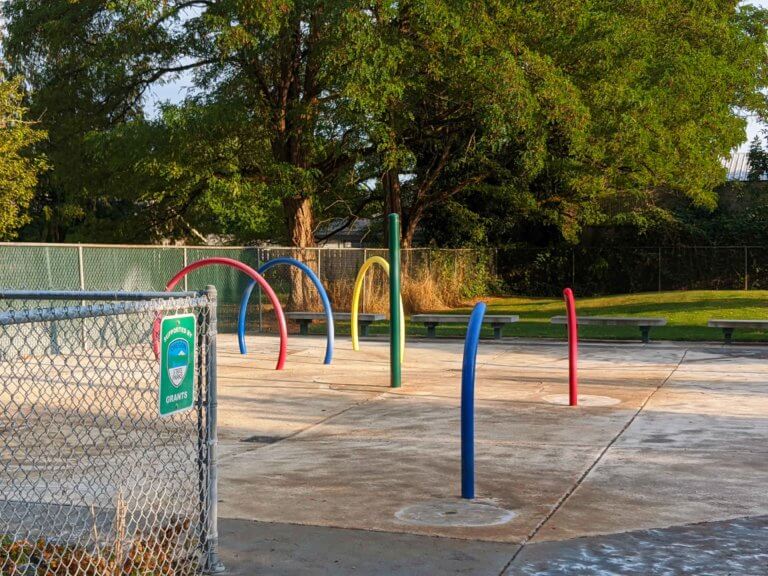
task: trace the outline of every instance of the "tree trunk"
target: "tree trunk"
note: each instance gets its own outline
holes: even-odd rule
[[[400,217],[402,223],[401,190],[398,171],[394,169],[390,169],[382,175],[382,188],[384,192],[385,198],[384,229],[384,235],[385,245],[388,245],[388,215],[392,213],[397,213]]]
[[[283,205],[284,211],[287,221],[287,229],[289,233],[289,238],[291,246],[302,248],[311,247],[315,246],[313,230],[314,225],[311,202],[311,199],[299,196],[288,197],[283,199]]]
[[[424,213],[424,210],[418,206],[411,209],[407,222],[404,225],[402,243],[403,248],[412,248],[414,237]]]
[[[314,234],[314,223],[312,211],[311,199],[299,196],[285,197],[283,203],[284,212],[286,217],[291,246],[295,247],[291,256],[307,265],[319,274],[317,256],[317,250],[311,249],[315,247]],[[288,306],[289,310],[302,311],[314,311],[319,308],[319,299],[313,284],[303,272],[292,265],[289,269],[291,284],[291,288]]]

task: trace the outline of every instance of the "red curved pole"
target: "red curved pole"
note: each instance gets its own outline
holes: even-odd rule
[[[271,302],[277,318],[280,337],[280,344],[279,355],[276,370],[282,370],[286,361],[288,332],[284,312],[276,295],[270,286],[263,277],[250,267],[240,261],[223,257],[213,257],[200,260],[188,265],[176,274],[166,285],[166,291],[171,291],[186,275],[195,270],[205,266],[217,264],[229,266],[242,272],[258,283]],[[153,328],[153,348],[157,356],[159,347],[158,339],[160,326],[160,317],[155,320]]]
[[[578,396],[578,376],[577,371],[578,349],[578,328],[573,291],[569,288],[564,288],[563,295],[565,300],[567,316],[569,354],[569,402],[570,406],[577,406]]]

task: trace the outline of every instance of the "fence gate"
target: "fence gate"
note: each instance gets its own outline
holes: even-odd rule
[[[0,292],[0,576],[140,576],[149,575],[184,576],[214,571],[218,566],[216,520],[216,291],[212,288],[200,293]],[[159,362],[152,347],[153,329],[163,317],[188,314],[186,326],[195,326],[193,352],[194,390],[190,409],[164,417],[159,414]],[[179,344],[177,352],[183,357],[186,348]]]

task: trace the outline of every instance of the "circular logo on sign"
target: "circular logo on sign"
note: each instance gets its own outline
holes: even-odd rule
[[[188,341],[182,338],[171,341],[168,348],[167,367],[168,376],[171,382],[174,387],[179,387],[186,375],[190,361],[190,351]]]

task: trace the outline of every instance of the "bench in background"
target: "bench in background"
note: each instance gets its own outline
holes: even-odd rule
[[[438,324],[468,324],[470,316],[468,315],[417,314],[410,317],[413,322],[419,322],[424,324],[427,330],[427,336],[432,338],[436,337],[436,328]],[[490,324],[493,327],[495,339],[501,339],[503,327],[508,324],[514,323],[519,321],[519,316],[515,315],[485,315],[482,323]]]
[[[711,319],[707,322],[709,327],[717,328],[721,328],[723,332],[725,344],[732,344],[733,340],[732,336],[735,329],[747,329],[768,330],[768,320],[740,320],[718,319]]]
[[[296,312],[286,312],[285,315],[287,319],[295,321],[299,323],[300,335],[309,335],[309,325],[315,321],[323,321],[327,318],[324,312],[306,312],[298,311]],[[374,322],[383,320],[387,317],[382,314],[358,314],[358,323],[361,336],[368,336],[370,325]],[[348,321],[352,318],[350,313],[339,313],[333,312],[334,320]]]
[[[640,328],[642,343],[648,343],[650,340],[649,334],[652,327],[661,326],[665,326],[667,322],[666,318],[647,318],[625,317],[577,316],[577,325],[584,325],[615,326],[635,326]],[[567,316],[555,316],[550,319],[552,324],[567,324]]]

